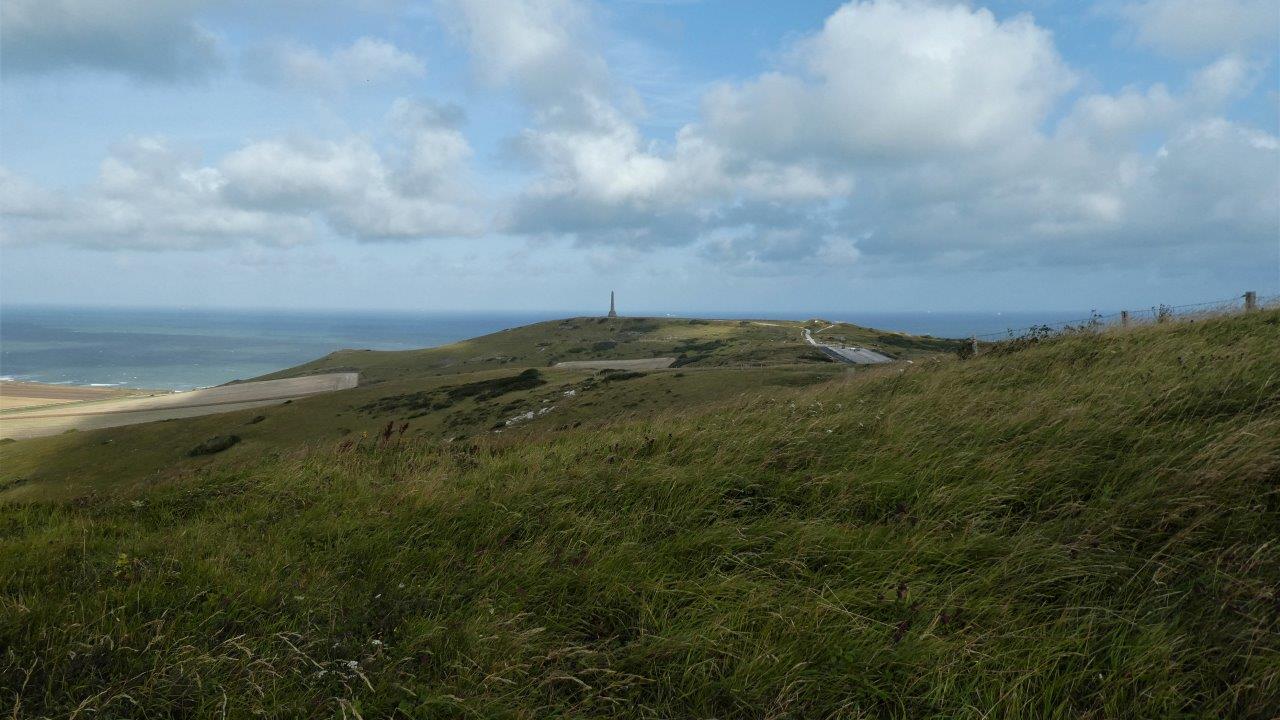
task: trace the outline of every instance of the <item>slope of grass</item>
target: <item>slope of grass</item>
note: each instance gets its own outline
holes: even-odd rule
[[[271,452],[289,452],[303,445],[380,431],[387,422],[408,423],[413,436],[445,439],[493,432],[513,417],[535,411],[535,418],[519,424],[521,431],[619,419],[711,402],[771,387],[808,384],[850,370],[829,361],[803,342],[799,322],[712,321],[662,318],[571,318],[512,329],[437,348],[397,352],[346,350],[259,379],[272,379],[332,371],[359,371],[361,387],[297,400],[285,405],[0,444],[0,498],[12,500],[71,497],[154,480],[200,468],[220,467]],[[550,367],[560,360],[594,360],[675,356],[678,367],[671,372],[650,372],[630,383],[612,382],[591,370]],[[504,382],[527,369],[539,369],[545,382],[508,392],[469,394],[464,388]],[[236,435],[245,441],[224,454],[187,459],[189,449],[210,437]],[[935,344],[921,340],[905,351],[918,359],[940,350]]]
[[[683,367],[764,366],[813,362],[816,353],[802,340],[803,323],[786,321],[711,320],[668,318],[623,318],[617,319],[578,317],[523,326],[437,348],[392,352],[341,350],[318,360],[255,379],[270,379],[336,371],[360,371],[362,384],[507,367],[545,367],[561,361],[679,357]],[[886,333],[850,325],[839,326],[872,348],[890,351],[897,357],[911,358],[954,350],[958,341]]]
[[[563,430],[480,436],[452,442],[420,437],[343,447],[330,440],[293,453],[166,478],[146,488],[65,502],[0,506],[0,694],[18,717],[89,715],[100,717],[919,717],[971,718],[1272,717],[1280,697],[1280,313],[1272,313],[1053,340],[1012,352],[875,370],[801,389],[777,389],[729,404]]]
[[[0,501],[63,500],[147,484],[195,471],[254,462],[264,454],[293,452],[313,444],[328,444],[378,433],[388,423],[409,424],[408,436],[418,440],[451,439],[495,433],[504,421],[530,411],[550,411],[499,432],[520,433],[579,427],[715,403],[744,394],[758,394],[775,388],[813,384],[850,371],[846,366],[819,361],[813,364],[744,368],[695,368],[650,372],[623,382],[611,381],[607,372],[542,369],[543,384],[495,395],[469,396],[466,387],[508,381],[526,371],[517,367],[387,381],[345,391],[298,399],[288,404],[212,415],[67,434],[0,445]],[[187,451],[207,438],[235,434],[244,441],[224,453],[190,459]]]
[[[791,327],[753,325],[749,322],[684,320],[661,318],[570,318],[518,327],[440,347],[418,350],[391,352],[343,350],[303,365],[259,378],[268,379],[320,372],[331,372],[339,368],[360,371],[363,382],[370,383],[428,375],[463,373],[508,366],[527,367],[545,367],[560,361],[675,356],[683,345],[713,341],[739,348],[755,349],[763,345],[772,345],[793,356],[805,350],[799,331]]]

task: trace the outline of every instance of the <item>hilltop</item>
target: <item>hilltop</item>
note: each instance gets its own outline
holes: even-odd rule
[[[611,383],[600,373],[557,371],[528,357],[588,355],[618,348],[539,351],[536,336],[512,331],[482,345],[405,354],[339,353],[290,373],[350,367],[371,379],[338,406],[314,405],[374,428],[403,410],[363,418],[357,408],[417,389],[428,408],[468,388],[444,413],[485,414],[454,436],[431,432],[398,437],[322,434],[304,442],[77,494],[73,500],[0,505],[0,681],[18,716],[59,716],[94,708],[103,716],[524,717],[1269,717],[1280,696],[1280,343],[1280,311],[995,345],[973,359],[923,353],[919,361],[857,370],[805,358],[794,332],[779,332],[778,342],[718,346],[690,365]],[[544,417],[518,431],[491,432],[488,406],[521,392],[517,410],[586,382],[612,403],[635,402],[634,409]],[[256,425],[307,423],[298,410],[315,399],[276,409]],[[642,345],[624,344],[632,358],[672,352],[681,339]],[[500,383],[526,384],[544,382],[480,401]],[[785,358],[785,363],[748,369],[745,357]],[[220,456],[266,446],[266,436],[243,442]],[[30,498],[56,498],[48,476]],[[725,333],[772,333],[767,326],[739,326]]]
[[[53,436],[0,445],[0,499],[66,498],[154,481],[177,474],[258,458],[264,453],[292,451],[381,433],[391,422],[411,438],[455,440],[478,435],[573,428],[717,402],[743,394],[816,383],[858,369],[832,361],[805,342],[801,322],[654,318],[571,318],[518,327],[440,347],[398,352],[347,350],[252,380],[278,380],[333,373],[359,373],[358,388],[292,400],[286,404]],[[916,360],[953,353],[958,342],[814,321],[808,327],[846,328],[848,336],[895,358]],[[188,453],[203,440],[231,436],[240,440],[221,454],[191,457]],[[649,367],[619,371],[609,366],[625,366],[633,360]]]

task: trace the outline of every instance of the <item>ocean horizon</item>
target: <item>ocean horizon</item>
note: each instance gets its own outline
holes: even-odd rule
[[[565,317],[602,314],[597,311],[454,312],[103,308],[38,306],[0,306],[0,380],[61,384],[185,390],[255,377],[308,361],[341,349],[405,350],[434,347],[526,324]],[[801,319],[819,317],[888,330],[947,337],[1003,332],[1037,324],[1069,321],[1088,317],[1088,311],[1054,311],[1009,313],[816,311],[805,313],[751,312],[632,312],[634,316],[704,317],[726,319]]]

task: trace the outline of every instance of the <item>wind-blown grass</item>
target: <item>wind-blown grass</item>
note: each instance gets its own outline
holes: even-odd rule
[[[59,504],[11,504],[0,509],[0,686],[15,715],[123,717],[966,717],[1271,717],[1280,696],[1280,312],[1055,339],[1011,353],[893,368],[714,408],[576,431],[459,442],[364,443],[343,453],[328,443],[246,467],[200,473],[137,493]]]

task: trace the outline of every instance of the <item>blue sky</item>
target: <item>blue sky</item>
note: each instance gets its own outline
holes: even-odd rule
[[[460,310],[591,309],[614,287],[631,307],[654,311],[1032,310],[1145,307],[1280,290],[1280,131],[1276,58],[1280,10],[1277,0],[1138,0],[1123,2],[865,0],[860,2],[477,0],[250,3],[246,0],[9,0],[0,19],[0,303]]]

